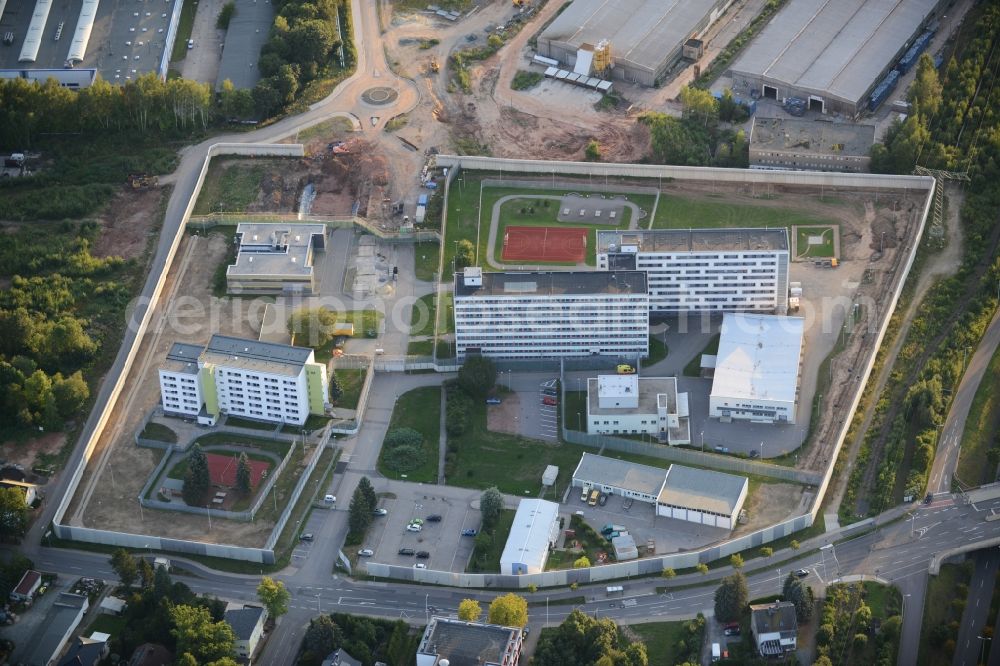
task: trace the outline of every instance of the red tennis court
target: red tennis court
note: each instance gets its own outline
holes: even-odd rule
[[[502,257],[503,261],[530,261],[565,262],[581,263],[585,260],[588,229],[583,228],[507,226],[504,235]]]
[[[236,472],[238,464],[238,454],[225,455],[206,453],[211,484],[232,488],[236,486]],[[256,488],[272,464],[250,458],[249,463],[251,470],[250,479],[252,488]]]

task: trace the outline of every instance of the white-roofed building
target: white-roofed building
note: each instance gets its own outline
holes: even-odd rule
[[[804,320],[800,318],[742,313],[727,313],[723,319],[709,404],[709,416],[726,422],[742,420],[764,423],[795,423],[798,392],[798,383],[803,340]]]
[[[559,530],[558,514],[559,505],[553,502],[539,499],[525,499],[520,501],[505,547],[501,555],[500,562],[501,573],[519,575],[544,571],[550,548],[554,546],[558,538]]]
[[[326,250],[326,227],[320,224],[254,223],[240,223],[237,228],[239,248],[235,263],[226,268],[227,292],[234,294],[254,295],[315,294],[316,285],[313,261],[315,250]]]
[[[587,414],[587,434],[647,434],[655,436],[672,445],[690,444],[690,427],[688,393],[678,393],[676,377],[654,378],[633,375],[603,375],[588,379]]]

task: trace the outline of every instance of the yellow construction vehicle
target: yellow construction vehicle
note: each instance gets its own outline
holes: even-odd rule
[[[438,60],[435,58],[431,58],[429,65],[429,68],[432,73],[438,73],[440,70],[440,66]]]
[[[158,177],[154,175],[153,176],[146,174],[129,174],[128,178],[128,182],[132,189],[143,189],[151,187],[155,187],[158,183]]]

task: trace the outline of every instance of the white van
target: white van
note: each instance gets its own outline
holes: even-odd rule
[[[382,355],[385,353],[383,348],[377,348],[373,351],[377,355]]]
[[[720,661],[721,657],[721,649],[719,643],[712,643],[712,656],[711,661],[716,662]]]

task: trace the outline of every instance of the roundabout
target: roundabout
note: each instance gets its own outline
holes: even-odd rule
[[[392,88],[383,86],[366,89],[361,96],[363,101],[367,104],[377,106],[384,106],[394,103],[399,97],[398,91]]]

